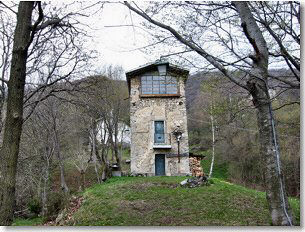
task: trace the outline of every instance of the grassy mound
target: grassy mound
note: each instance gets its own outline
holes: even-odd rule
[[[186,177],[123,177],[119,178],[113,178],[103,184],[98,184],[86,190],[84,194],[85,199],[81,207],[74,215],[69,225],[116,226],[122,225],[127,226],[135,225],[150,226],[189,226],[193,225],[202,226],[240,226],[270,225],[270,218],[265,197],[265,193],[249,189],[217,179],[213,179],[214,184],[196,188],[183,188],[176,185]],[[289,199],[298,225],[300,221],[300,203],[298,199]]]

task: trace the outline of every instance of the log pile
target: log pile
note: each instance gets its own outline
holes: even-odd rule
[[[205,176],[205,175],[200,164],[201,158],[197,157],[190,157],[189,159],[191,174],[192,172],[192,176],[198,177]]]

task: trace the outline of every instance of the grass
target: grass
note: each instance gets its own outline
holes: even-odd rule
[[[227,165],[216,162],[214,167],[213,174],[212,185],[189,189],[178,186],[178,184],[187,177],[129,177],[111,178],[106,183],[93,185],[82,193],[85,197],[83,204],[79,210],[74,214],[73,218],[67,225],[115,226],[131,226],[135,225],[144,226],[243,226],[270,225],[271,221],[264,192],[254,190],[238,185],[227,182]],[[28,226],[41,225],[43,222],[43,218],[35,218],[31,219],[16,219],[13,224],[15,226]],[[292,208],[295,219],[295,224],[300,226],[300,200],[296,198],[290,198],[289,201]],[[210,166],[211,158],[208,153],[207,158],[201,161],[204,172],[208,173]],[[123,159],[129,159],[129,151],[124,151]]]
[[[116,226],[146,225],[151,226],[189,226],[193,225],[202,226],[241,226],[270,225],[270,218],[265,197],[265,193],[243,187],[238,185],[232,184],[220,179],[213,179],[214,185],[192,188],[183,188],[176,185],[186,177],[123,177],[119,178],[112,178],[104,184],[97,184],[86,190],[84,194],[85,200],[82,206],[74,215],[73,219],[68,225]],[[289,199],[298,224],[300,223],[300,203],[298,199]]]
[[[13,223],[12,226],[32,226],[41,225],[43,223],[44,219],[43,217],[35,217],[37,218],[28,219],[16,218]]]
[[[228,178],[228,165],[225,163],[220,163],[217,159],[217,155],[216,155],[213,170],[212,177],[220,179],[224,179],[224,180]],[[201,152],[202,155],[205,155],[205,157],[202,161],[201,159],[201,165],[204,173],[209,174],[212,157],[212,155],[211,151],[204,151],[206,152]]]

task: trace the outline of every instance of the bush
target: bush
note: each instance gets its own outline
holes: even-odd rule
[[[47,205],[48,217],[56,216],[66,205],[68,201],[68,195],[61,192],[51,192],[49,196]]]
[[[31,199],[28,203],[28,207],[30,212],[35,214],[38,215],[41,211],[41,205],[40,201],[36,198]]]

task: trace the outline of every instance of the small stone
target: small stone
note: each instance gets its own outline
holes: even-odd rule
[[[66,212],[66,209],[64,209],[57,217],[55,221],[56,224],[59,224],[63,219]]]
[[[188,179],[183,180],[180,184],[182,186],[186,185],[188,183]]]

